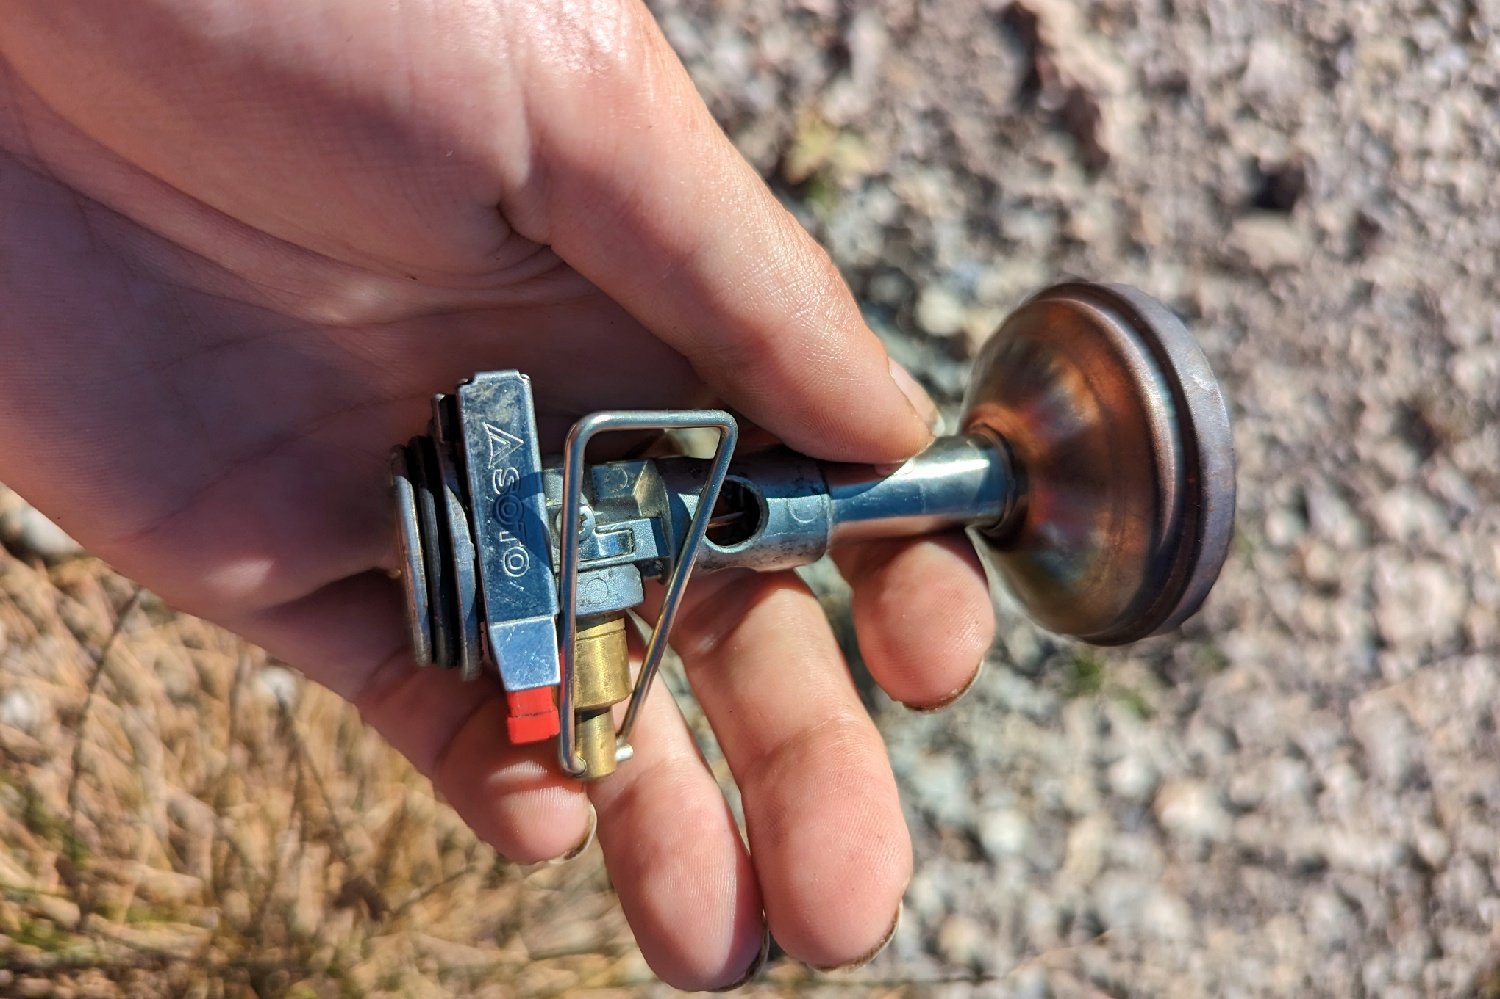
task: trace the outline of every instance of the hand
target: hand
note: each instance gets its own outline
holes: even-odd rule
[[[796,448],[826,459],[886,462],[910,456],[928,441],[924,396],[888,360],[826,256],[793,221],[717,128],[644,8],[629,2],[368,3],[363,0],[157,0],[129,4],[0,2],[0,475],[101,556],[177,605],[242,633],[353,702],[502,854],[523,863],[561,855],[585,839],[593,803],[606,862],[644,954],[664,980],[688,989],[728,984],[753,964],[767,925],[790,954],[819,967],[858,960],[886,937],[910,873],[910,847],[888,762],[814,599],[792,574],[704,576],[694,587],[674,639],[744,794],[750,852],[663,688],[649,700],[632,764],[587,790],[557,774],[548,747],[507,745],[498,685],[413,668],[406,649],[393,563],[385,454],[424,425],[429,396],[478,370],[514,367],[531,374],[551,450],[574,418],[598,408],[726,404]],[[941,702],[970,683],[994,628],[977,563],[959,538],[867,545],[841,554],[869,667],[892,698],[919,705]]]

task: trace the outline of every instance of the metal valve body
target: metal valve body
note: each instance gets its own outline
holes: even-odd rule
[[[809,564],[840,542],[968,528],[990,567],[1042,626],[1100,644],[1119,644],[1177,626],[1201,604],[1225,557],[1233,515],[1233,460],[1225,403],[1199,349],[1174,316],[1138,291],[1076,282],[1042,291],[1007,320],[981,353],[967,398],[963,432],[942,438],[895,471],[818,462],[782,448],[730,460],[736,434],[731,417],[716,411],[594,414],[577,426],[562,457],[541,459],[529,380],[515,371],[480,374],[435,401],[431,431],[395,451],[393,467],[409,624],[415,658],[477,675],[492,662],[506,690],[512,742],[559,738],[559,765],[582,778],[603,777],[629,755],[628,737],[690,572],[736,567],[770,571]],[[712,425],[722,437],[715,459],[659,458],[584,464],[587,439],[606,430]],[[625,612],[643,602],[649,579],[669,584],[639,681],[630,683]],[[631,701],[618,734],[610,709]]]

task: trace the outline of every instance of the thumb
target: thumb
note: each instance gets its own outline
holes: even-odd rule
[[[788,213],[715,123],[684,69],[644,7],[632,1],[594,4],[545,4],[519,40],[526,64],[527,121],[533,134],[532,177],[501,206],[512,226],[555,252],[690,361],[702,379],[731,406],[796,448],[826,459],[869,462],[903,460],[929,443],[936,409],[908,374],[892,364],[879,340],[863,322],[852,295],[826,253]]]

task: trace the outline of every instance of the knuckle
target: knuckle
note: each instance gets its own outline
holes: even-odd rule
[[[542,3],[524,0],[511,6],[512,13],[519,22],[517,35],[530,42],[534,68],[549,71],[557,77],[595,84],[602,79],[614,78],[629,79],[643,68],[643,58],[654,58],[655,54],[649,30],[649,19],[636,4],[617,0],[548,0]]]

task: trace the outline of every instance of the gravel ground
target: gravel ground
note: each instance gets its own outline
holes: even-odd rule
[[[653,5],[720,119],[835,255],[894,352],[954,406],[975,344],[1030,291],[1062,274],[1126,281],[1160,296],[1189,321],[1227,387],[1236,424],[1241,506],[1234,554],[1207,609],[1179,635],[1103,653],[1058,642],[1008,614],[987,676],[952,713],[926,717],[878,703],[916,834],[918,868],[897,942],[870,973],[950,982],[952,992],[1017,995],[1493,995],[1500,906],[1500,770],[1495,653],[1500,636],[1500,324],[1493,306],[1500,227],[1500,3],[1275,3],[1214,0],[781,2],[661,0]]]
[[[891,747],[916,839],[917,870],[895,945],[845,984],[931,982],[920,994],[1051,996],[1500,996],[1500,747],[1495,653],[1500,640],[1500,325],[1491,306],[1500,240],[1500,3],[1276,3],[1217,0],[902,0],[844,5],[831,0],[653,0],[665,27],[722,122],[833,253],[891,347],[953,412],[976,343],[1032,289],[1065,274],[1132,282],[1170,303],[1195,330],[1230,394],[1240,466],[1240,519],[1232,558],[1208,607],[1178,635],[1102,653],[1055,640],[1007,612],[986,677],[947,714],[918,715],[871,697]],[[0,517],[12,546],[62,544],[20,509]]]

